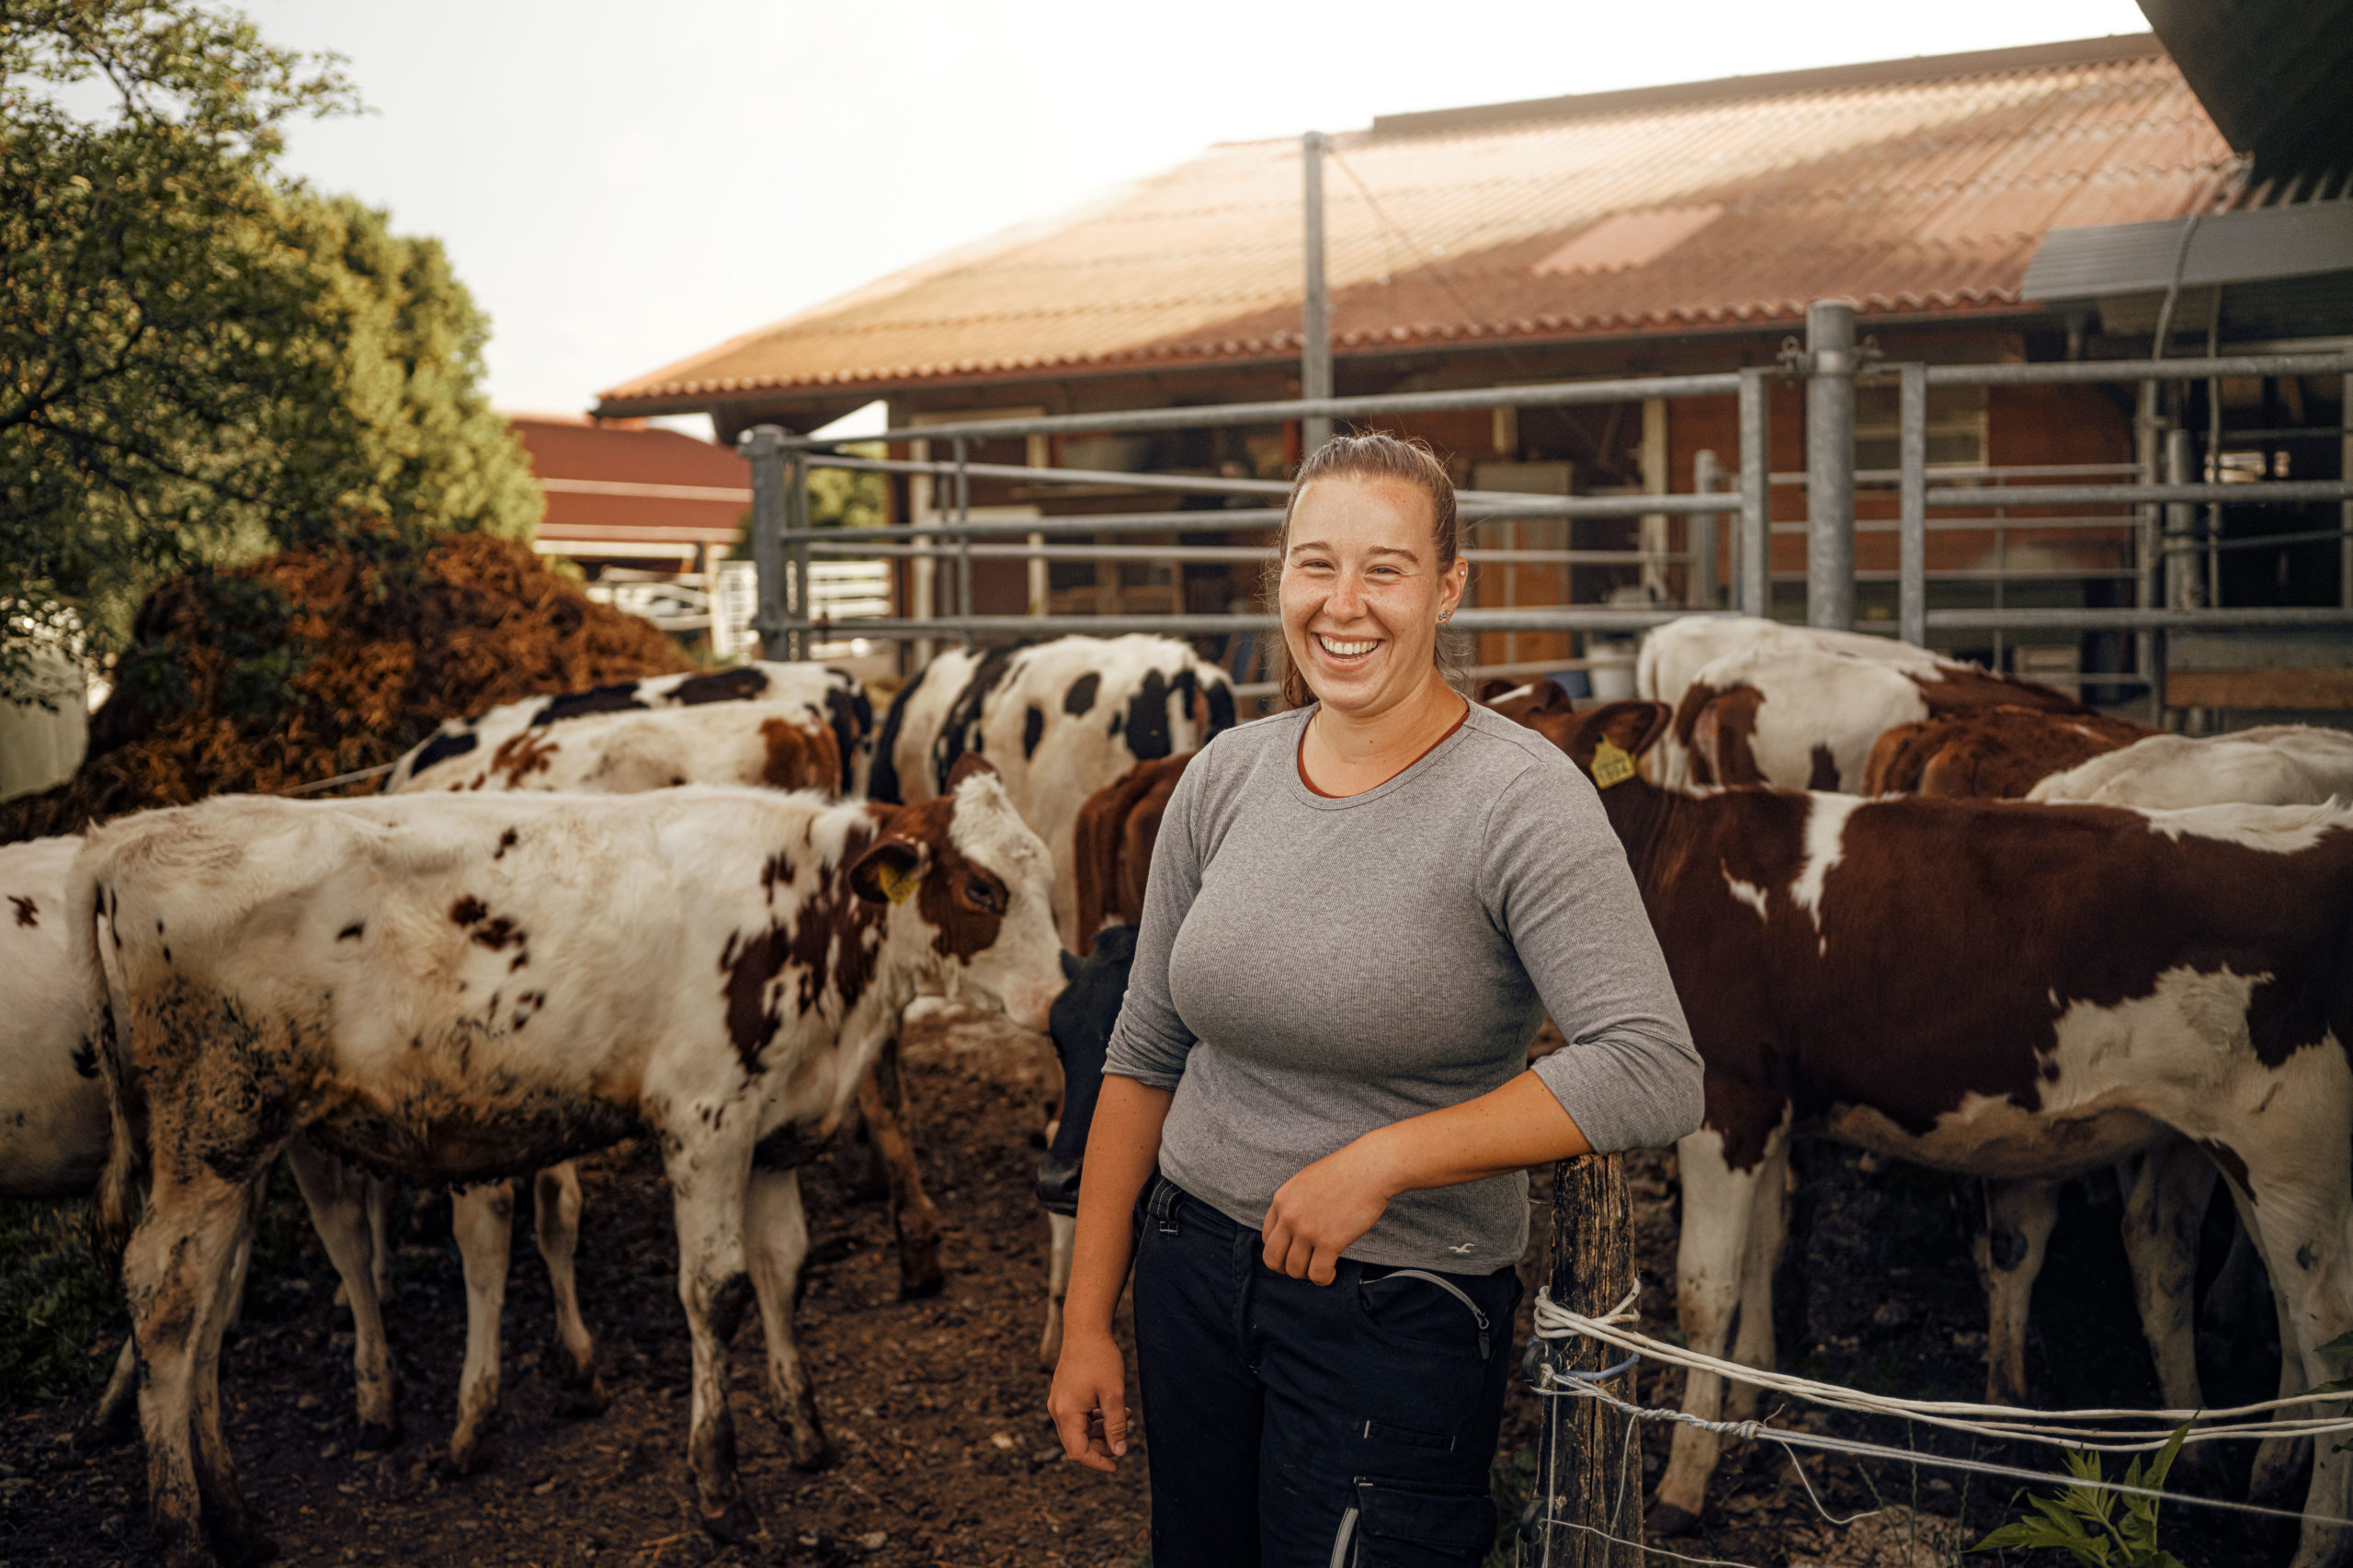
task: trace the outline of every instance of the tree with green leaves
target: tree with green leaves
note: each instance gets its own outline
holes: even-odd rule
[[[241,14],[192,0],[9,0],[0,12],[0,692],[23,675],[37,642],[78,635],[97,655],[121,646],[138,595],[166,575],[337,535],[362,518],[396,532],[454,526],[526,536],[542,508],[525,458],[479,390],[487,324],[433,241],[394,235],[384,213],[313,194],[278,167],[289,123],[359,108],[337,60],[272,47]]]

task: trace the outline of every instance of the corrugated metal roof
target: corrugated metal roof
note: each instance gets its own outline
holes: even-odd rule
[[[1721,82],[1620,95],[1527,106],[1529,118],[1408,117],[1407,127],[1334,136],[1326,185],[1327,263],[1336,351],[1800,319],[1809,300],[1848,295],[1871,312],[1961,312],[2017,304],[2027,263],[2048,229],[2174,218],[2207,196],[2229,151],[2172,64],[2146,36],[1955,59],[1949,74],[1933,59],[1766,81],[1744,97]],[[959,378],[1297,354],[1302,282],[1299,144],[1288,140],[1222,145],[1063,220],[1030,225],[727,343],[604,393],[608,409],[700,406],[769,391],[903,385]]]

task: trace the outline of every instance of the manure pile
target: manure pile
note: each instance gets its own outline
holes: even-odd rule
[[[0,843],[76,831],[111,816],[227,792],[276,792],[392,761],[442,721],[514,699],[689,668],[684,653],[648,621],[587,599],[578,584],[545,567],[525,545],[460,532],[415,547],[376,536],[277,554],[243,568],[169,580],[140,609],[131,647],[118,663],[114,694],[92,718],[89,755],[74,778],[51,790],[0,804]]]

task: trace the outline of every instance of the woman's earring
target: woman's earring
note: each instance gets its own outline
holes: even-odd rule
[[[1454,610],[1450,609],[1440,615],[1438,619],[1438,624],[1442,625],[1446,624],[1451,618]]]

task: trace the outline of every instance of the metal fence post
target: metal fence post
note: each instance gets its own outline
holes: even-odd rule
[[[953,449],[956,467],[955,494],[958,523],[966,528],[959,537],[958,578],[958,610],[960,615],[969,619],[976,613],[973,607],[970,522],[970,477],[967,466],[968,441],[961,437],[954,439]],[[962,634],[961,645],[969,649],[972,644],[972,633],[968,628]]]
[[[789,605],[797,624],[785,637],[786,660],[804,660],[812,657],[813,634],[811,630],[815,620],[811,586],[811,542],[804,539],[793,540],[789,549],[790,601]],[[811,517],[807,484],[809,471],[805,451],[792,453],[785,477],[785,515],[789,530],[798,532],[809,529]]]
[[[1718,513],[1691,513],[1687,527],[1687,548],[1690,558],[1688,569],[1686,600],[1691,607],[1709,610],[1715,608],[1718,556]],[[1722,467],[1712,449],[1697,452],[1694,461],[1694,488],[1698,494],[1715,494],[1722,486]]]
[[[1899,633],[1903,641],[1916,646],[1925,645],[1927,631],[1926,573],[1927,537],[1926,514],[1927,380],[1925,364],[1905,362],[1899,369],[1899,454],[1900,474],[1899,569]]]
[[[753,553],[756,576],[757,596],[754,627],[762,642],[763,658],[778,658],[786,642],[785,627],[790,618],[785,547],[779,536],[786,527],[786,474],[782,443],[786,433],[775,425],[759,425],[741,435],[737,449],[749,464],[752,487]]]
[[[2164,555],[2166,607],[2177,609],[2203,608],[2203,580],[2200,562],[2188,548],[2196,536],[2196,506],[2190,503],[2167,504]],[[2167,432],[2165,442],[2166,482],[2175,484],[2188,483],[2192,459],[2190,431],[2177,427]]]
[[[1808,509],[1807,624],[1818,628],[1850,630],[1854,619],[1854,528],[1855,305],[1847,300],[1812,302],[1807,314],[1807,447]]]
[[[1537,1561],[1546,1568],[1639,1568],[1643,1560],[1642,1450],[1626,1428],[1631,1419],[1590,1398],[1552,1397],[1543,1474],[1545,1527]],[[1585,1317],[1600,1318],[1609,1315],[1638,1283],[1633,1263],[1631,1197],[1620,1154],[1588,1154],[1554,1166],[1550,1291],[1556,1301]],[[1558,1341],[1555,1368],[1594,1373],[1620,1360],[1617,1352],[1595,1340]],[[1631,1370],[1596,1386],[1628,1403],[1636,1398],[1634,1373]]]
[[[1329,399],[1333,394],[1328,288],[1325,269],[1324,172],[1326,138],[1321,131],[1309,131],[1302,136],[1304,269],[1305,280],[1302,324],[1302,400]],[[1312,454],[1331,439],[1333,421],[1326,415],[1311,415],[1302,419],[1302,454]]]
[[[1770,508],[1768,368],[1758,367],[1741,369],[1737,393],[1740,437],[1739,523],[1736,535],[1737,608],[1749,616],[1770,617]]]
[[[2340,606],[2353,610],[2353,498],[2340,503]],[[2340,480],[2353,479],[2353,371],[2343,375],[2341,397]]]

